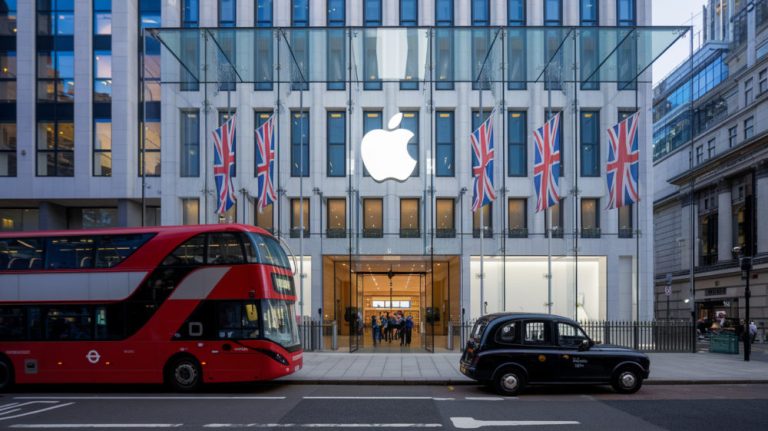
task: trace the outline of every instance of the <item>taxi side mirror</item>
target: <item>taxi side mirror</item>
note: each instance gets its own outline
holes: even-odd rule
[[[578,350],[580,351],[584,351],[588,350],[592,347],[593,343],[592,341],[588,339],[584,339],[579,346]]]

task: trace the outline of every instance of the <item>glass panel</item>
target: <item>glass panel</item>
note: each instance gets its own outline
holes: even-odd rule
[[[420,232],[419,228],[420,224],[419,209],[419,199],[405,198],[400,200],[400,237],[416,237],[420,236]]]
[[[189,198],[185,199],[182,199],[182,225],[194,225],[199,224],[199,200],[196,198]]]
[[[453,198],[438,198],[436,201],[436,237],[455,237],[456,233],[455,226],[455,202]]]
[[[346,199],[340,198],[335,198],[331,199],[328,199],[327,204],[328,208],[327,219],[327,236],[336,238],[341,237],[342,238],[346,236]]]
[[[363,201],[363,215],[364,219],[363,221],[364,237],[383,237],[383,200],[376,198],[365,198]]]

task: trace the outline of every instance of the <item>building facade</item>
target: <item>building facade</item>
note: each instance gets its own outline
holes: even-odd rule
[[[705,43],[695,54],[654,89],[654,174],[657,179],[654,192],[656,305],[656,317],[690,318],[692,311],[697,319],[715,319],[719,316],[736,319],[745,319],[745,277],[739,266],[740,256],[752,256],[750,318],[763,327],[768,317],[766,282],[766,254],[768,250],[768,232],[763,221],[768,214],[768,174],[766,157],[768,153],[768,1],[710,1],[705,16]]]
[[[498,311],[549,311],[582,319],[653,319],[653,254],[650,72],[622,50],[623,36],[606,51],[589,28],[632,28],[650,25],[650,2],[629,0],[534,1],[442,0],[177,0],[48,0],[33,2],[5,1],[0,58],[10,71],[2,74],[4,108],[0,120],[0,216],[5,230],[74,229],[82,227],[235,222],[259,225],[279,235],[298,258],[302,315],[349,322],[351,313],[371,314],[401,308],[446,330],[446,323]],[[635,206],[609,210],[605,174],[607,129],[633,112],[640,111],[640,202]],[[398,112],[404,113],[400,126],[413,132],[407,151],[418,162],[408,180],[377,182],[369,177],[359,157],[363,134],[383,127]],[[560,203],[551,210],[551,229],[545,224],[545,213],[535,211],[533,131],[544,123],[550,112],[562,114],[561,139],[563,162]],[[377,75],[389,65],[377,65],[377,50],[388,49],[381,39],[354,51],[352,27],[361,32],[412,28],[430,35],[430,56],[451,58],[426,72],[405,61],[398,81]],[[237,205],[226,214],[217,216],[210,131],[233,114],[237,116]],[[495,202],[473,214],[470,134],[495,107]],[[258,212],[254,130],[273,114],[278,116],[277,202]],[[463,64],[483,63],[469,37],[460,36],[462,28],[503,28],[503,77],[485,85],[462,73]],[[243,66],[251,78],[211,80],[233,72],[209,67],[209,58],[229,52],[233,63],[246,58],[271,59]],[[589,52],[610,52],[612,66],[593,76],[565,77],[577,63],[588,71]],[[255,35],[248,45],[227,39],[225,29],[234,27],[270,31],[266,40]],[[562,56],[561,70],[534,70],[532,51]],[[175,44],[167,37],[143,37],[143,28],[179,28]],[[219,54],[201,49],[200,34],[218,35]],[[552,40],[574,48],[570,57],[547,45],[547,34],[561,34]],[[304,67],[311,76],[289,82],[279,78]],[[443,27],[454,36],[440,39]],[[361,59],[355,66],[346,55]],[[538,31],[543,44],[533,42]]]

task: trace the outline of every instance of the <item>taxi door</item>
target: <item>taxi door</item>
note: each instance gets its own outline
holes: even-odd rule
[[[558,357],[555,372],[558,376],[558,380],[573,382],[588,382],[605,379],[603,368],[603,362],[597,353],[586,350],[579,349],[584,340],[588,340],[588,338],[580,328],[572,324],[565,322],[557,322],[555,327],[558,349]]]
[[[554,341],[552,322],[547,320],[527,320],[523,321],[522,334],[522,341],[523,347],[515,352],[515,356],[519,357],[521,363],[525,366],[528,371],[528,378],[529,382],[547,382],[555,380],[552,369],[556,366],[558,349]]]

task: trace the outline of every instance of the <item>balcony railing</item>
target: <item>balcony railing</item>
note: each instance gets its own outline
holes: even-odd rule
[[[581,232],[581,237],[584,238],[589,239],[600,238],[601,234],[601,232],[600,228],[583,228]]]
[[[619,238],[632,238],[633,236],[633,229],[631,228],[620,228],[618,234]]]
[[[326,232],[326,237],[329,238],[346,238],[346,231],[345,229],[337,228],[328,228]]]
[[[417,238],[421,236],[420,233],[420,229],[405,228],[401,228],[403,229],[400,229],[400,238]]]
[[[509,228],[508,233],[508,238],[527,238],[528,236],[528,229],[526,228]]]
[[[290,237],[293,238],[299,238],[301,234],[302,229],[300,228],[291,228],[290,233]],[[303,230],[304,234],[304,238],[308,238],[310,237],[310,233],[309,229],[305,229]]]
[[[365,228],[363,230],[363,237],[366,238],[382,238],[383,236],[383,230],[381,229]]]
[[[473,229],[473,237],[476,238],[480,238],[480,233],[481,229]],[[484,237],[487,238],[492,238],[493,236],[493,232],[490,230],[486,229],[485,232]]]
[[[438,228],[435,232],[435,236],[438,238],[455,238],[456,236],[456,229]]]

